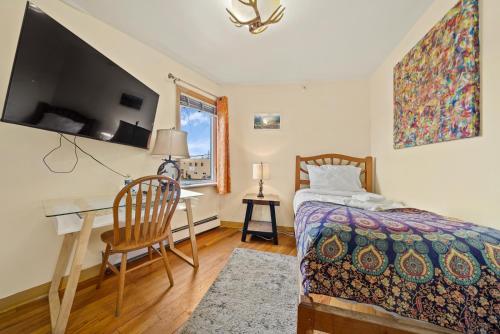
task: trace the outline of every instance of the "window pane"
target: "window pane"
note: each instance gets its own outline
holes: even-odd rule
[[[188,145],[190,158],[181,160],[180,166],[181,170],[181,180],[185,183],[195,183],[203,181],[212,180],[213,171],[212,158],[212,149],[213,145],[212,141],[213,135],[213,117],[209,114],[205,112],[201,112],[195,109],[184,106],[180,106],[181,130],[188,132]]]

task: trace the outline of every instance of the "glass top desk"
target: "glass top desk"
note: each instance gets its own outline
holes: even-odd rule
[[[107,226],[113,226],[112,210],[115,195],[82,198],[45,200],[42,203],[46,217],[56,219],[56,230],[59,235],[64,235],[63,241],[53,275],[49,292],[49,299],[52,333],[64,333],[72,306],[84,259],[88,248],[88,243],[92,229]],[[182,210],[186,212],[192,252],[192,258],[183,253],[175,247],[170,223],[168,229],[168,250],[197,269],[199,264],[192,211],[191,199],[202,196],[202,193],[181,189],[180,200],[176,210]],[[61,302],[59,295],[60,284],[65,273],[73,248],[74,253],[70,269],[70,273],[65,291]]]

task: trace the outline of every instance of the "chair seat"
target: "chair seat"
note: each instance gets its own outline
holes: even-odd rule
[[[153,239],[149,238],[149,236],[145,237],[143,235],[143,230],[144,224],[141,224],[140,231],[140,237],[138,241],[133,238],[129,241],[125,241],[125,231],[126,227],[122,227],[119,229],[120,237],[120,242],[116,244],[114,237],[114,230],[110,230],[102,233],[101,236],[101,240],[112,247],[112,252],[119,252],[130,251],[147,247],[162,241],[167,238],[167,234],[165,234]]]

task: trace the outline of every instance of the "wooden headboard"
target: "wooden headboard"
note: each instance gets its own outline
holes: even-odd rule
[[[353,165],[362,169],[360,177],[363,188],[369,192],[373,192],[373,157],[358,158],[339,154],[324,154],[322,155],[312,156],[306,157],[296,156],[295,190],[296,191],[304,186],[307,187],[310,183],[306,164],[321,166],[322,165]]]

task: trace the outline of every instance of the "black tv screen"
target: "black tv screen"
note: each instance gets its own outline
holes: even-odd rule
[[[146,148],[153,126],[159,95],[135,78],[130,74],[32,4],[28,4],[25,14],[2,118],[2,121],[63,133]]]

